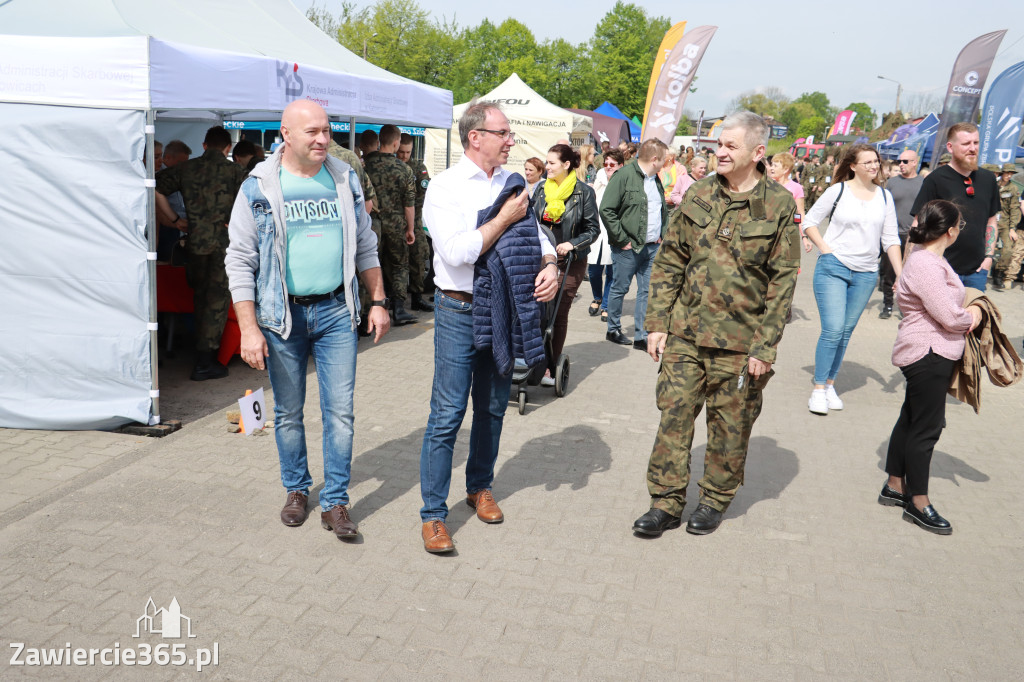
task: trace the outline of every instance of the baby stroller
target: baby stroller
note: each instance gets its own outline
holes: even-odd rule
[[[526,364],[524,358],[516,358],[512,375],[512,382],[515,387],[519,414],[525,414],[528,400],[527,386],[539,386],[547,368],[546,362],[531,369]],[[564,293],[566,276],[562,275],[555,298],[545,305],[542,321],[542,336],[547,357],[552,358],[552,344],[556,314]],[[555,363],[554,390],[557,397],[563,397],[567,391],[570,369],[569,356],[562,352]],[[566,272],[576,257],[575,251],[570,251],[566,257]]]

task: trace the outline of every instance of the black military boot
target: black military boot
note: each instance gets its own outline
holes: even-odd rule
[[[418,294],[411,294],[411,306],[412,310],[428,312],[432,312],[434,308],[433,304]]]
[[[228,368],[217,361],[214,352],[210,351],[197,352],[197,358],[194,367],[190,376],[190,380],[195,381],[203,381],[211,379],[218,379],[228,376]]]
[[[417,322],[418,318],[414,315],[406,310],[405,307],[404,301],[395,300],[393,304],[393,309],[396,327]]]
[[[1005,290],[1005,273],[1001,271],[994,271],[992,275],[992,288],[997,291],[1001,291]]]

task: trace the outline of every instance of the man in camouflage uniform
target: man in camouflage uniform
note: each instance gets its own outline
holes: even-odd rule
[[[816,179],[815,200],[817,200],[832,183],[835,166],[835,159],[834,155],[829,155],[824,163],[819,166],[818,175]],[[809,210],[809,205],[805,205],[805,209]]]
[[[224,262],[225,253],[229,240],[227,226],[234,201],[246,173],[244,168],[228,160],[231,149],[231,135],[220,125],[207,130],[203,155],[168,168],[156,175],[156,200],[158,213],[165,223],[188,233],[186,272],[188,282],[194,291],[194,313],[196,321],[196,362],[190,377],[194,381],[226,377],[229,371],[216,358],[231,302]],[[187,218],[176,215],[166,197],[176,192],[181,192]]]
[[[364,157],[365,170],[377,193],[378,202],[372,217],[375,222],[379,222],[380,244],[380,259],[388,294],[391,298],[396,326],[416,322],[417,318],[404,308],[409,285],[409,246],[415,244],[415,216],[416,182],[412,170],[395,156],[400,143],[400,131],[395,125],[382,126],[379,134],[380,148]]]
[[[818,189],[818,185],[822,176],[821,171],[821,165],[818,157],[814,156],[806,161],[804,165],[804,171],[801,176],[801,182],[805,195],[805,210],[810,210],[820,193]]]
[[[1016,243],[1019,242],[1017,228],[1021,220],[1021,210],[1020,206],[1021,188],[1010,180],[1016,172],[1015,164],[1007,163],[1001,169],[993,164],[989,170],[996,173],[999,181],[1000,204],[1001,208],[997,221],[998,239],[1001,243],[999,256],[993,267],[993,289],[998,291],[1005,290],[1005,280],[1016,251]],[[1016,269],[1010,279],[1011,283],[1017,273]]]
[[[328,154],[346,163],[356,171],[363,189],[365,209],[368,213],[372,212],[376,198],[376,194],[362,163],[361,159],[357,153],[342,146],[331,138],[328,148]],[[359,289],[361,321],[358,327],[359,333],[362,337],[369,336],[367,323],[371,299],[369,291],[364,286]],[[379,225],[374,223],[371,227],[375,232],[379,245],[380,241]]]
[[[687,522],[687,532],[701,535],[713,532],[742,482],[750,432],[762,406],[762,391],[770,376],[793,296],[800,259],[799,231],[794,218],[796,207],[792,195],[779,184],[769,181],[763,161],[768,130],[762,118],[747,111],[727,116],[720,129],[717,175],[692,184],[680,209],[673,216],[653,267],[646,322],[649,355],[662,364],[656,394],[662,416],[646,475],[652,508],[632,526],[635,533],[654,536],[681,525],[696,415],[706,408],[708,439],[699,505]]]
[[[411,135],[402,132],[397,158],[407,164],[413,172],[416,183],[415,216],[415,242],[409,248],[410,277],[409,286],[412,310],[433,311],[433,304],[423,297],[428,291],[432,297],[433,283],[427,281],[430,274],[430,263],[433,256],[428,236],[424,230],[422,211],[425,194],[430,181],[429,173],[422,160],[412,159],[413,139]]]

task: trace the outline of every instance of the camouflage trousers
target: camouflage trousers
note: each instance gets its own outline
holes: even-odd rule
[[[189,254],[185,265],[187,282],[194,292],[194,313],[196,328],[196,351],[201,352],[217,352],[227,319],[231,301],[224,261],[225,255],[223,251],[205,255]]]
[[[661,412],[661,421],[650,458],[647,479],[652,507],[678,517],[684,508],[695,422],[702,408],[706,408],[708,440],[706,448],[703,477],[699,482],[700,502],[720,511],[727,509],[743,480],[745,460],[752,427],[761,410],[763,388],[775,370],[754,381],[747,372],[748,355],[744,353],[700,347],[670,334],[667,343],[657,384],[657,404]]]
[[[433,292],[433,287],[425,283],[429,273],[431,253],[429,237],[421,227],[417,227],[415,231],[416,239],[414,244],[409,247],[409,290],[414,296],[421,295],[426,291]]]
[[[366,286],[359,286],[360,312],[360,316],[361,320],[365,320],[369,310],[371,300],[371,295]],[[378,246],[378,253],[380,252],[381,236],[381,224],[379,220],[374,217],[371,222],[371,229],[377,238]]]
[[[1020,271],[1022,263],[1024,260],[1024,232],[1017,230],[1018,239],[1012,242],[1011,257],[1008,265],[1006,269],[1006,278],[1011,281],[1015,279]]]
[[[997,256],[994,260],[992,268],[994,272],[1006,273],[1009,268],[1012,260],[1013,249],[1015,243],[1010,239],[1008,226],[1000,226],[998,229],[997,239],[1002,245]]]
[[[403,216],[401,220],[392,218],[381,221],[381,232],[378,251],[380,259],[385,287],[389,295],[393,300],[404,304],[409,289],[410,271],[410,246],[405,241],[406,224]]]

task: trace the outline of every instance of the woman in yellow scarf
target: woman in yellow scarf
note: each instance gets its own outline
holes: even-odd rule
[[[551,355],[548,359],[548,370],[541,385],[554,385],[553,373],[565,342],[569,308],[585,275],[590,244],[599,236],[598,210],[594,190],[584,182],[579,182],[574,171],[580,164],[580,155],[567,145],[557,144],[550,148],[545,165],[548,177],[541,191],[535,193],[533,210],[540,221],[555,234],[559,260],[558,265],[565,282],[565,289],[556,313]],[[570,252],[574,253],[573,263],[567,266],[567,257]]]

